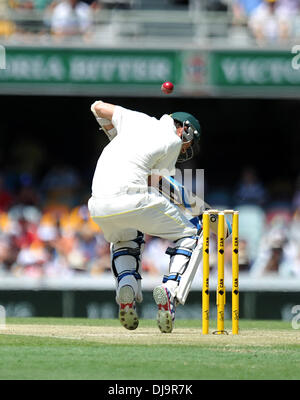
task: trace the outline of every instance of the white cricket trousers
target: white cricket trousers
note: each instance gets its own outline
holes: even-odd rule
[[[151,188],[148,192],[144,193],[121,194],[116,196],[111,196],[96,198],[92,196],[89,200],[88,207],[92,218],[102,230],[104,237],[109,243],[114,243],[133,240],[137,237],[137,231],[150,235],[174,241],[184,237],[193,236],[197,234],[197,229],[185,216],[178,207],[173,204],[155,189]]]

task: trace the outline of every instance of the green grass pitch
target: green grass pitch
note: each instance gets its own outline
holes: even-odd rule
[[[292,328],[291,323],[279,321],[240,321],[240,335],[212,335],[214,321],[209,335],[201,335],[201,321],[193,320],[188,321],[178,320],[172,334],[161,334],[156,326],[155,321],[141,320],[138,329],[134,331],[127,331],[121,327],[118,320],[70,319],[48,318],[8,318],[5,328],[0,329],[0,380],[72,380],[212,380],[220,379],[225,380],[300,380],[300,331]]]

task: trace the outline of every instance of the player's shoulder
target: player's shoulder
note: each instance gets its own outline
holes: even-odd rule
[[[171,116],[172,115],[167,114],[163,114],[161,118],[159,120],[160,122],[172,125],[174,125],[174,121]]]
[[[176,127],[175,127],[173,118],[169,115],[168,114],[164,114],[160,119],[159,121],[162,127],[162,131],[167,135],[170,141],[170,145],[172,143],[176,145],[176,144],[181,143],[181,140],[176,133]]]
[[[143,112],[134,110],[118,105],[116,105],[115,108],[115,113],[119,115],[121,115],[125,117],[139,119],[149,118],[153,119],[149,115]]]
[[[163,131],[167,134],[172,134],[176,129],[174,123],[174,121],[170,115],[166,114],[164,114],[158,121]]]

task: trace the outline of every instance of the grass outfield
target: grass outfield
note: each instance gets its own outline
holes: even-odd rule
[[[193,320],[188,321],[178,320],[172,334],[160,334],[154,321],[141,320],[139,328],[135,331],[127,331],[121,327],[118,320],[71,319],[47,318],[8,318],[6,328],[0,330],[0,380],[18,380],[22,379],[83,380],[91,379],[104,380],[199,380],[222,379],[253,380],[268,379],[285,380],[300,379],[300,331],[292,328],[290,322],[274,321],[240,321],[240,334],[236,336],[230,335],[208,335],[204,337],[201,333],[201,322]]]

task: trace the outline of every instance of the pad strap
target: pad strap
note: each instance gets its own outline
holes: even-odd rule
[[[184,255],[190,258],[192,254],[192,251],[189,249],[183,247],[179,247],[171,248],[173,247],[168,247],[165,253],[171,256],[171,257],[175,255]]]
[[[170,280],[173,280],[178,282],[178,285],[181,279],[181,275],[178,273],[176,274],[164,275],[163,280],[162,282],[165,283]]]
[[[122,272],[121,274],[117,276],[118,282],[120,282],[125,276],[132,275],[134,276],[136,280],[141,280],[142,278],[140,274],[138,272],[134,271],[124,271],[126,272]]]
[[[139,268],[140,256],[140,248],[131,248],[127,247],[129,248],[122,248],[114,252],[112,258],[112,269],[115,276],[116,277],[118,277],[118,273],[115,264],[115,259],[120,256],[128,255],[133,256],[136,260],[136,271],[133,272],[138,273]]]
[[[139,245],[140,248],[141,246],[141,245],[145,243],[144,236],[144,234],[142,232],[138,231],[137,238],[133,239],[133,241]]]
[[[120,256],[127,255],[131,255],[135,257],[140,255],[140,249],[138,248],[122,248],[124,249],[120,249],[115,252],[114,251],[113,258],[114,259]]]

